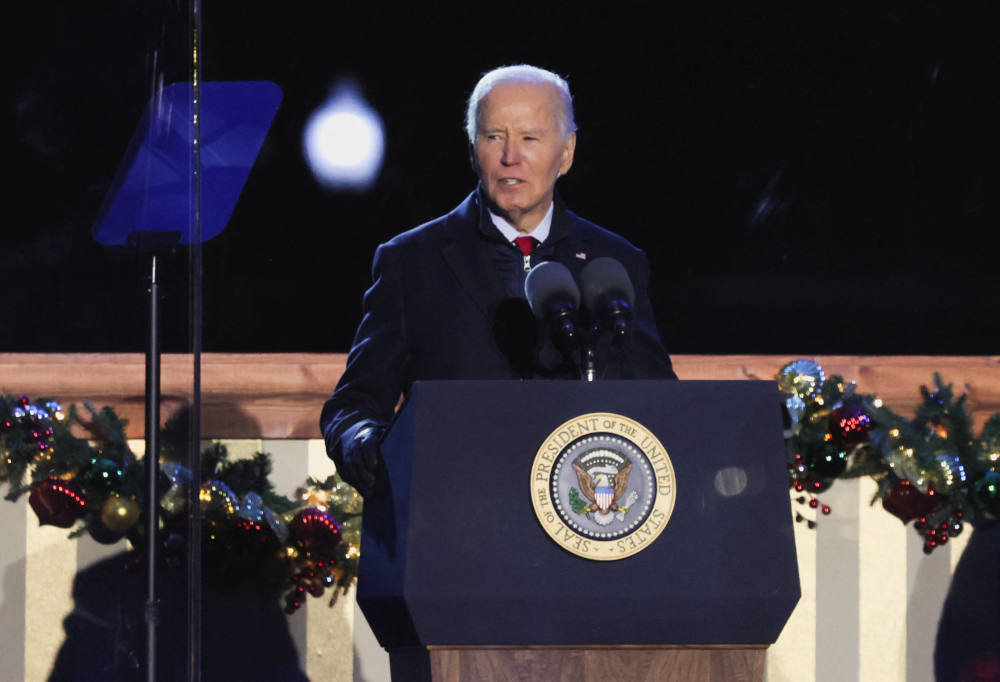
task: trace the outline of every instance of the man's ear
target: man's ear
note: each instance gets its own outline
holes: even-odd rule
[[[562,162],[560,166],[560,175],[565,175],[569,170],[572,165],[574,157],[576,141],[576,132],[571,132],[565,140],[562,155]]]
[[[469,142],[468,147],[468,153],[470,165],[477,177],[480,175],[480,169],[476,160],[475,147],[474,143]]]

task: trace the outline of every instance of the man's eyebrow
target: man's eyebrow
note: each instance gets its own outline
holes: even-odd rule
[[[527,136],[542,137],[547,131],[547,129],[543,127],[535,127],[537,128],[524,129],[520,129],[513,131],[516,135]],[[499,132],[506,132],[507,128],[503,126],[497,125],[492,126],[488,125],[480,125],[477,130],[478,132],[483,134]]]

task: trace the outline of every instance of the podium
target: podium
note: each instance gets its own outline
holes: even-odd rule
[[[453,381],[415,383],[382,447],[385,471],[365,508],[357,599],[381,645],[393,653],[428,651],[433,679],[633,679],[762,679],[765,647],[775,641],[800,596],[782,433],[779,392],[772,381],[611,381],[590,383],[563,381]],[[536,515],[532,479],[549,461],[542,445],[594,436],[569,429],[569,436],[555,436],[561,426],[592,414],[622,416],[649,430],[672,464],[672,509],[656,537],[634,552],[642,537],[593,540],[609,550],[631,543],[631,555],[602,561],[578,555],[556,542]],[[574,524],[580,508],[559,511],[583,536],[594,533]],[[645,473],[650,492],[660,484],[659,463]],[[588,422],[600,436],[612,420]],[[641,489],[643,470],[638,465],[629,477]]]

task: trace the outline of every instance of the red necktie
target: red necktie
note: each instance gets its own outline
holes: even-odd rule
[[[525,256],[529,256],[534,250],[540,242],[536,238],[529,236],[521,236],[514,239],[514,241],[523,254]]]

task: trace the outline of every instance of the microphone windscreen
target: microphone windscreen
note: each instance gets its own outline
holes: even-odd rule
[[[545,261],[532,268],[528,274],[525,283],[525,295],[535,315],[541,317],[545,315],[544,308],[553,299],[572,303],[574,307],[578,307],[580,300],[580,291],[572,275],[566,266],[552,261]]]
[[[625,300],[631,307],[634,303],[634,288],[623,265],[615,259],[608,257],[601,257],[595,259],[586,265],[581,273],[581,286],[584,303],[589,310],[596,311],[601,308],[601,299],[608,295]]]

